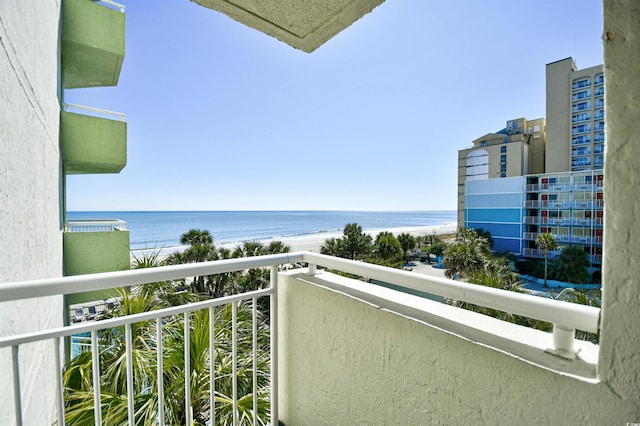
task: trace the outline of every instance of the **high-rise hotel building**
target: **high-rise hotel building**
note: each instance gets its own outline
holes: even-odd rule
[[[568,245],[578,245],[584,248],[593,266],[601,264],[603,232],[603,173],[605,136],[604,131],[604,78],[602,64],[579,71],[571,57],[546,65],[546,119],[528,121],[522,118],[508,121],[506,129],[475,139],[473,147],[459,151],[458,208],[458,226],[490,231],[494,241],[494,251],[505,250],[528,257],[542,257],[542,253],[536,248],[535,239],[541,233],[553,233],[560,247],[551,257]]]

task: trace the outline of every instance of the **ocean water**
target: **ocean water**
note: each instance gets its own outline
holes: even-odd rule
[[[127,228],[130,232],[130,244],[132,250],[151,248],[165,248],[178,247],[180,236],[191,229],[199,229],[208,230],[214,238],[214,243],[240,243],[244,241],[276,239],[324,235],[328,238],[341,233],[347,223],[357,223],[366,231],[399,228],[450,225],[456,223],[456,211],[359,212],[355,211],[90,211],[72,211],[67,213],[67,220],[95,219],[119,219],[127,222]]]

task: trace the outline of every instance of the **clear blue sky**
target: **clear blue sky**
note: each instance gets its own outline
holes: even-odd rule
[[[473,139],[503,128],[507,119],[522,117],[533,119],[545,116],[545,64],[572,56],[580,69],[602,63],[602,8],[600,0],[467,0],[453,1],[389,0],[309,55],[217,13],[185,0],[159,1],[125,1],[127,18],[126,54],[118,87],[66,90],[65,101],[124,112],[128,123],[128,163],[120,174],[68,176],[67,183],[67,210],[280,210],[303,209],[356,210],[452,210],[456,208],[457,150],[470,146]]]

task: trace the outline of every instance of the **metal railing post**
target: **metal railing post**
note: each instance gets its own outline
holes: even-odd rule
[[[21,395],[20,375],[19,370],[19,345],[14,345],[11,347],[12,351],[13,382],[14,400],[14,405],[16,426],[22,426],[22,418]]]
[[[272,293],[270,296],[270,339],[271,379],[271,425],[278,425],[278,343],[278,317],[277,312],[278,306],[277,302],[278,272],[277,266],[271,266],[270,275],[270,286]]]

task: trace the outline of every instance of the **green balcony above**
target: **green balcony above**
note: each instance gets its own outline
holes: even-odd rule
[[[125,53],[125,21],[124,6],[108,1],[95,2],[90,0],[62,0],[62,61],[63,83],[64,88],[78,88],[117,85]]]
[[[101,221],[70,221],[65,224],[63,239],[63,252],[65,276],[76,275],[130,269],[129,232],[126,228],[126,222],[118,220],[103,220]]]
[[[105,114],[115,114],[120,118],[116,120],[64,111],[61,112],[60,123],[61,132],[60,137],[61,151],[64,168],[67,174],[83,174],[118,173],[125,167],[127,159],[127,125],[124,121],[124,115],[86,107],[82,108]],[[65,109],[78,106],[65,104]]]

